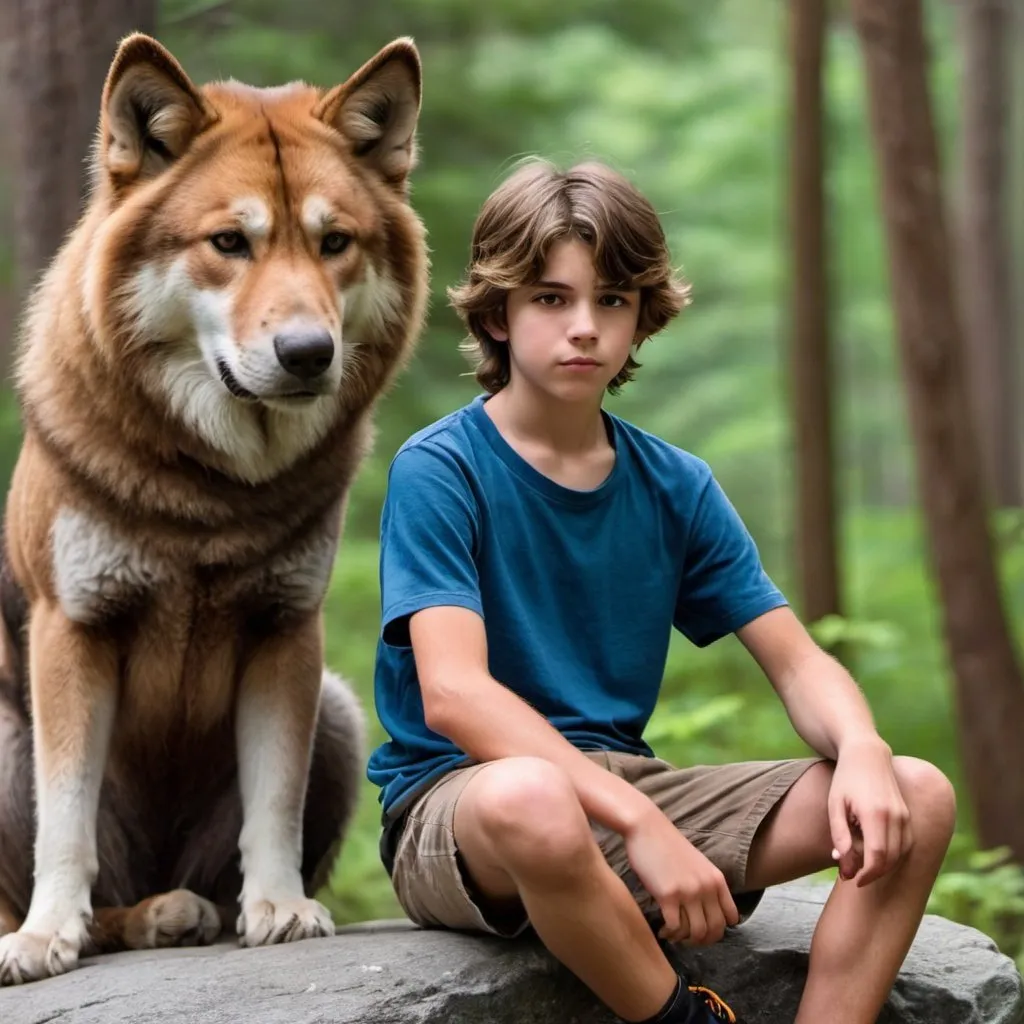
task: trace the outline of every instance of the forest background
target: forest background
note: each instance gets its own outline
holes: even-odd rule
[[[415,359],[379,406],[377,447],[358,478],[326,607],[328,662],[353,682],[367,706],[371,744],[383,737],[372,713],[372,665],[378,628],[377,533],[388,462],[404,438],[478,393],[457,346],[463,333],[443,293],[464,271],[474,213],[519,155],[540,153],[563,163],[596,156],[626,172],[650,196],[664,219],[675,260],[693,286],[693,303],[670,328],[643,348],[639,376],[607,408],[707,459],[753,533],[769,571],[824,643],[851,666],[893,750],[933,760],[955,781],[961,824],[930,909],[984,929],[1024,965],[1024,690],[1018,666],[1024,619],[1024,435],[1018,401],[1024,379],[1024,296],[1016,284],[1024,267],[1024,17],[1008,0],[908,3],[885,15],[873,0],[681,4],[672,0],[392,0],[388,4],[333,0],[9,0],[0,14],[0,341],[0,483],[6,488],[21,434],[8,372],[23,295],[78,214],[103,77],[119,36],[135,27],[154,32],[198,82],[227,76],[263,86],[300,78],[326,87],[342,80],[396,35],[413,35],[424,62],[424,99],[412,198],[429,231],[433,268],[433,308]],[[660,754],[680,764],[797,756],[805,750],[766,681],[733,638],[700,652],[675,637],[659,707],[646,736]],[[376,792],[366,783],[357,819],[324,895],[340,924],[399,913],[379,860]],[[925,195],[912,182],[935,180],[933,206]]]

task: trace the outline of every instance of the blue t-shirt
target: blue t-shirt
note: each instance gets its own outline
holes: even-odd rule
[[[483,396],[408,439],[392,461],[381,526],[380,577],[383,616],[375,672],[375,709],[390,739],[371,753],[367,777],[380,788],[384,813],[399,811],[425,784],[469,759],[451,741],[427,728],[407,624],[412,613],[434,606],[463,606],[484,619],[491,675],[530,704],[578,748],[651,754],[642,737],[659,693],[673,625],[698,646],[705,646],[786,601],[763,569],[753,540],[704,461],[608,413],[603,414],[615,455],[614,467],[601,486],[587,492],[565,488],[536,470],[506,442],[486,412]]]

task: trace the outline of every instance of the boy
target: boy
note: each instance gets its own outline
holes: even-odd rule
[[[519,168],[485,203],[475,225],[468,279],[450,295],[469,330],[483,396],[409,439],[393,460],[382,524],[381,572],[383,625],[376,672],[376,709],[391,738],[370,757],[369,778],[383,788],[382,854],[405,912],[420,925],[515,935],[528,926],[623,1021],[706,1022],[737,1019],[720,998],[678,977],[663,943],[712,944],[754,907],[764,888],[838,863],[841,876],[817,926],[797,1024],[867,1024],[876,1020],[919,923],[954,827],[954,797],[948,781],[931,764],[891,756],[853,679],[813,642],[762,569],[753,541],[703,462],[603,411],[602,397],[633,377],[635,350],[682,309],[687,289],[673,273],[661,225],[650,203],[622,176],[597,163],[562,172],[542,161]],[[654,756],[641,737],[656,700],[673,625],[701,647],[735,631],[777,690],[797,731],[820,758],[675,770]]]

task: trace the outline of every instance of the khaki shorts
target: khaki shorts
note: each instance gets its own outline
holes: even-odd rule
[[[587,756],[627,781],[654,801],[701,852],[723,872],[743,919],[753,911],[763,894],[746,886],[746,866],[750,847],[759,826],[797,779],[821,758],[677,768],[658,758],[619,753],[587,751]],[[461,862],[454,835],[455,805],[469,780],[488,765],[477,763],[444,776],[411,803],[395,848],[392,882],[399,901],[409,918],[421,927],[479,931],[511,937],[528,927],[524,911],[499,914],[479,896]],[[660,915],[656,904],[630,869],[622,836],[595,822],[593,833],[608,863],[629,888],[642,911],[655,924]]]

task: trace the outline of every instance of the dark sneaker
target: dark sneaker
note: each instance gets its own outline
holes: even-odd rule
[[[666,1024],[725,1024],[744,1024],[727,1003],[713,990],[703,985],[692,983],[692,977],[688,979],[686,973],[676,967],[682,986],[673,1014],[666,1020]]]
[[[693,1007],[686,1019],[689,1024],[720,1024],[724,1022],[731,1024],[742,1024],[729,1006],[712,990],[702,986],[688,985],[688,991],[691,995]]]
[[[686,994],[681,990],[676,1006],[672,1009],[678,1012],[666,1020],[680,1024],[745,1024],[718,994],[703,985],[691,983],[692,974],[683,963],[679,949],[673,944],[657,936],[661,922],[652,922],[651,926],[657,938],[658,943],[670,964],[679,977]]]
[[[689,984],[685,978],[680,976],[679,985],[670,1005],[666,1007],[656,1019],[659,1024],[742,1024],[732,1010],[715,992],[703,986]]]

